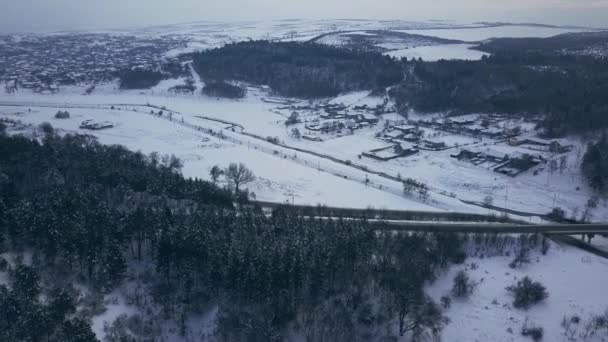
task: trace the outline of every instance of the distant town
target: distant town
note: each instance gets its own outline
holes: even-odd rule
[[[40,93],[56,93],[62,85],[71,85],[81,83],[96,84],[113,80],[121,70],[137,68],[148,70],[161,70],[167,67],[169,62],[165,56],[166,51],[184,46],[185,42],[177,37],[150,38],[108,34],[63,34],[8,36],[0,36],[0,83],[4,84],[6,93],[14,92],[20,88],[31,89]]]

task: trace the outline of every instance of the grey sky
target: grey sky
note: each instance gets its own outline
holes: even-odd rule
[[[357,18],[423,20],[430,19],[450,19],[466,21],[498,20],[514,22],[531,22],[596,26],[608,26],[608,0],[299,0],[138,0],[0,0],[0,31],[7,32],[99,28],[120,28],[203,20],[271,19],[282,18]]]

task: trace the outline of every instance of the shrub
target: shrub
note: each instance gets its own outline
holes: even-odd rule
[[[70,115],[68,111],[59,111],[55,114],[55,118],[58,119],[66,119],[70,118]]]
[[[205,85],[202,90],[203,94],[214,97],[221,97],[234,99],[243,98],[248,94],[246,89],[241,87],[229,84],[225,82],[210,82]]]
[[[529,254],[529,250],[525,247],[521,247],[515,257],[509,265],[510,268],[516,268],[524,264],[525,263],[529,263],[530,261]]]
[[[562,222],[565,220],[566,216],[566,214],[564,210],[558,207],[554,208],[553,208],[551,212],[547,214],[547,217],[551,220],[555,221],[556,222]]]
[[[546,290],[545,286],[538,282],[533,282],[530,278],[526,276],[522,280],[518,281],[516,285],[509,286],[507,289],[509,292],[513,293],[514,297],[513,306],[516,308],[528,309],[529,307],[542,301],[548,297],[548,294]]]
[[[449,296],[445,295],[440,298],[440,300],[441,304],[444,309],[448,309],[451,305],[451,298]]]
[[[544,329],[541,327],[527,327],[525,324],[521,332],[522,336],[529,337],[531,337],[534,341],[538,341],[542,340],[544,333]]]
[[[48,122],[42,122],[39,126],[40,130],[42,130],[45,135],[51,135],[54,133],[54,129],[52,125]]]
[[[470,279],[467,273],[462,269],[454,278],[453,286],[451,292],[454,297],[459,298],[466,298],[470,296],[474,289],[475,285]]]

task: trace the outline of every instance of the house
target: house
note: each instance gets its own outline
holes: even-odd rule
[[[450,156],[459,160],[466,159],[471,160],[482,156],[481,152],[472,151],[464,149],[459,151],[459,153],[454,155],[450,155]]]
[[[323,140],[320,137],[316,136],[303,135],[302,138],[303,139],[316,142],[320,142]]]
[[[402,143],[391,146],[378,149],[370,150],[372,151],[362,153],[362,155],[371,158],[378,160],[385,161],[391,160],[397,158],[409,156],[417,153],[420,151],[413,145],[405,143]]]
[[[568,146],[562,146],[558,140],[549,140],[531,137],[527,138],[519,139],[516,137],[509,139],[509,144],[513,146],[519,146],[524,144],[542,147],[542,148],[547,149],[552,152],[560,152],[567,151],[572,148]]]
[[[372,125],[376,124],[379,122],[379,118],[372,114],[366,113],[360,115],[362,115],[362,121],[366,122]]]
[[[465,132],[470,134],[477,135],[481,133],[486,130],[486,128],[478,124],[472,124],[465,126],[461,129]]]
[[[476,122],[477,116],[465,115],[463,116],[452,117],[448,118],[448,121],[453,124],[462,126],[474,124]]]
[[[500,163],[506,161],[510,158],[509,157],[508,155],[504,153],[491,150],[484,152],[485,159],[491,162],[498,163]]]
[[[450,156],[459,160],[460,161],[464,160],[469,162],[475,165],[479,165],[485,162],[486,161],[486,157],[485,156],[482,152],[463,149],[458,152],[460,153],[451,155]]]
[[[112,123],[108,121],[100,122],[96,122],[93,120],[88,119],[82,122],[80,126],[81,129],[98,130],[106,129],[114,127],[113,123]]]
[[[509,145],[514,146],[519,146],[525,143],[525,140],[517,137],[513,137],[509,139]]]
[[[403,140],[411,142],[417,142],[420,138],[420,136],[418,134],[414,133],[408,133],[410,134],[405,134],[402,138]]]
[[[400,131],[405,134],[408,134],[415,133],[418,131],[418,127],[417,127],[413,125],[397,125],[399,126],[394,126],[393,128]]]
[[[499,166],[494,169],[495,172],[507,175],[511,177],[514,177],[528,170],[542,162],[542,158],[533,156],[528,154],[517,154],[507,162]]]
[[[383,136],[389,139],[399,139],[399,138],[403,137],[404,134],[402,132],[395,130],[393,131],[387,132],[383,134]]]
[[[491,138],[499,138],[505,135],[504,129],[503,131],[502,129],[495,127],[490,127],[492,128],[485,129],[482,133],[487,136]]]
[[[443,150],[447,148],[447,146],[445,142],[429,140],[423,140],[421,141],[421,145],[424,149],[433,150]]]

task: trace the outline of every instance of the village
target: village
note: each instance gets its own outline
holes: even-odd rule
[[[4,91],[9,94],[15,92],[21,88],[30,89],[39,93],[55,93],[62,86],[84,83],[94,85],[110,81],[116,78],[116,73],[124,69],[139,68],[157,71],[163,67],[165,52],[184,45],[184,41],[174,37],[148,38],[123,35],[97,34],[53,34],[42,36],[38,35],[0,36],[0,81],[4,86]],[[93,86],[87,92],[93,91]]]
[[[563,155],[571,151],[574,147],[557,139],[542,139],[536,129],[537,120],[511,117],[507,115],[491,114],[484,115],[476,114],[443,117],[408,119],[395,113],[395,109],[387,98],[377,98],[377,100],[347,105],[334,99],[328,102],[303,105],[293,101],[283,102],[284,106],[278,107],[274,111],[288,117],[284,125],[289,127],[293,126],[291,135],[310,142],[321,143],[325,141],[372,131],[376,140],[383,142],[384,146],[361,151],[358,157],[383,162],[414,156],[422,152],[429,153],[448,151],[450,157],[460,162],[482,167],[513,178],[531,169],[535,176],[547,167],[551,173],[561,167],[558,161],[566,159]]]

